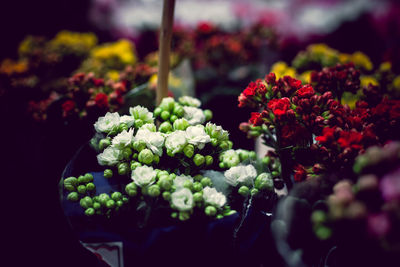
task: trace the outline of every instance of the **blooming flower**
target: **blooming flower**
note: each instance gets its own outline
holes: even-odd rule
[[[102,109],[107,109],[108,107],[108,96],[104,93],[98,93],[95,98],[95,102],[96,106]]]
[[[155,182],[157,173],[153,168],[145,165],[144,166],[140,166],[136,168],[132,171],[131,177],[135,184],[141,187],[147,186],[152,184]]]
[[[193,199],[193,195],[191,191],[186,188],[182,188],[178,190],[171,194],[171,202],[174,207],[180,211],[188,211],[192,209],[194,204]]]
[[[226,201],[226,196],[220,192],[216,192],[218,191],[214,188],[213,188],[206,186],[203,190],[203,196],[205,203],[219,207],[219,208],[225,205]]]
[[[302,87],[296,92],[297,96],[301,97],[302,98],[309,98],[315,94],[315,92],[312,87],[311,85],[306,85]]]
[[[234,150],[232,149],[228,149],[230,150],[227,150],[221,154],[222,161],[226,166],[231,167],[238,165],[240,162],[240,157],[238,153]]]
[[[118,122],[123,123],[125,123],[129,129],[132,125],[133,125],[135,120],[133,116],[125,115],[124,115],[120,117],[120,121]]]
[[[173,182],[173,183],[177,190],[184,187],[184,183],[187,181],[189,181],[193,182],[193,178],[189,176],[181,175],[180,176],[176,176]]]
[[[148,110],[147,108],[140,106],[134,106],[136,107],[132,107],[129,109],[129,113],[133,116],[135,120],[137,120],[139,119],[143,121],[143,124],[148,123],[154,123],[154,120],[153,113]]]
[[[107,133],[111,131],[114,127],[118,127],[120,121],[120,117],[118,113],[116,112],[113,113],[107,112],[105,116],[104,117],[100,117],[94,125],[96,131],[100,133],[105,132],[103,133]]]
[[[158,132],[152,132],[146,128],[141,127],[134,138],[134,141],[143,141],[146,143],[147,149],[148,147],[151,151],[159,156],[162,156],[164,140],[162,133]]]
[[[189,106],[185,106],[183,107],[184,111],[184,118],[188,121],[190,125],[195,125],[204,123],[206,118],[202,110],[198,108]]]
[[[97,155],[97,159],[99,164],[103,166],[112,166],[117,164],[121,158],[122,154],[120,150],[117,147],[111,146],[109,147],[108,147],[101,153]]]
[[[205,133],[204,126],[202,125],[198,125],[194,126],[189,126],[186,130],[186,136],[188,143],[192,144],[196,146],[200,149],[204,148],[205,144],[211,141],[209,134],[208,136],[206,132]]]
[[[165,140],[165,146],[167,150],[174,154],[181,152],[187,143],[186,134],[186,132],[185,131],[177,130],[168,135]]]
[[[113,138],[112,143],[113,146],[118,147],[122,147],[122,148],[130,145],[133,139],[133,128],[132,128],[128,131],[124,130]]]
[[[238,166],[232,167],[224,173],[226,182],[231,185],[234,186],[238,185],[240,183],[246,184],[248,185],[252,184],[257,175],[257,172],[253,165],[247,165],[245,166]]]
[[[279,119],[286,114],[286,113],[290,107],[290,102],[289,98],[285,97],[284,98],[278,99],[273,99],[269,101],[267,105],[269,109],[271,109],[274,115]]]
[[[224,130],[221,126],[217,126],[216,124],[209,122],[208,122],[205,127],[205,130],[208,135],[212,138],[214,138],[218,140],[219,141],[223,141],[228,140],[229,136],[229,135],[228,131]]]
[[[179,98],[179,102],[183,105],[195,107],[199,107],[201,104],[200,100],[199,99],[188,96],[183,96]]]

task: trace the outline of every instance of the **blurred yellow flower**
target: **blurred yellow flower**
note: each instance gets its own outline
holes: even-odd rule
[[[351,55],[351,60],[355,65],[356,66],[361,67],[368,71],[370,71],[373,69],[373,65],[369,57],[363,53],[359,51],[357,51]]]
[[[92,50],[91,55],[94,58],[103,61],[111,60],[115,59],[119,61],[124,65],[131,65],[135,64],[137,59],[135,53],[135,48],[133,44],[127,40],[123,39],[113,43],[107,43],[96,47]]]
[[[400,88],[400,75],[399,75],[395,77],[392,83],[393,87],[397,90],[399,90]]]
[[[17,74],[25,72],[28,68],[28,65],[26,61],[24,60],[20,61],[16,61],[9,59],[5,59],[1,62],[0,67],[0,73],[3,73],[7,75]]]
[[[375,85],[375,86],[380,84],[379,83],[373,76],[366,76],[362,75],[360,78],[361,87],[366,87],[370,84]]]
[[[278,61],[272,65],[271,70],[270,72],[275,73],[277,79],[281,78],[285,76],[289,76],[294,77],[296,76],[296,70],[293,68],[289,66],[284,62],[282,61]]]
[[[386,61],[386,62],[381,63],[379,69],[380,71],[387,72],[391,70],[392,66],[391,62]]]
[[[298,77],[303,83],[304,84],[309,84],[311,81],[311,75],[312,71],[306,71],[302,73],[303,74],[298,75]]]
[[[118,71],[114,70],[111,70],[107,72],[106,77],[106,78],[114,81],[118,81],[120,77],[120,75]]]
[[[61,50],[67,50],[67,52],[82,52],[87,53],[91,49],[96,46],[97,42],[97,38],[95,34],[91,33],[82,33],[66,31],[61,31],[51,40],[49,41],[48,46],[49,49],[58,51]]]

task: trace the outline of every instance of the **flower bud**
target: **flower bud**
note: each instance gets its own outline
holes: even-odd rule
[[[85,209],[86,209],[93,206],[93,201],[92,201],[91,197],[87,196],[83,198],[80,201],[80,206],[84,208]]]
[[[87,208],[85,211],[85,215],[88,216],[93,216],[95,214],[95,210],[92,208]]]
[[[152,163],[153,161],[154,156],[151,150],[146,148],[146,149],[141,150],[138,156],[139,163],[140,162],[148,165]]]
[[[115,191],[117,192],[113,192],[111,195],[111,198],[116,201],[120,200],[121,198],[122,200],[122,196],[121,192]]]
[[[205,109],[207,110],[204,110],[205,119],[206,121],[210,121],[212,119],[213,115],[212,111],[209,109]]]
[[[171,123],[168,121],[164,121],[164,122],[160,124],[159,129],[160,132],[165,133],[171,132],[173,129]]]
[[[203,178],[204,177],[200,174],[196,175],[193,177],[193,178],[195,182],[200,182]]]
[[[218,145],[218,140],[215,138],[211,138],[211,145],[215,147]]]
[[[219,147],[223,150],[227,150],[229,147],[229,143],[226,141],[222,141],[219,145]]]
[[[126,196],[122,196],[122,199],[123,203],[128,203],[129,201],[129,200]]]
[[[209,155],[205,156],[205,162],[207,166],[209,166],[213,164],[213,157]]]
[[[133,142],[133,148],[139,152],[146,148],[146,143],[142,140],[137,141]]]
[[[268,166],[270,164],[271,160],[272,159],[268,156],[267,156],[262,159],[262,163]]]
[[[184,110],[182,106],[180,105],[178,105],[176,104],[173,111],[173,114],[180,118],[183,117],[184,114]]]
[[[115,201],[112,199],[108,199],[110,200],[106,201],[106,207],[110,209],[114,208],[115,206]]]
[[[84,185],[80,185],[77,187],[77,191],[81,194],[85,194],[86,192],[86,186]]]
[[[99,148],[100,150],[104,150],[106,148],[111,145],[111,142],[109,138],[103,138],[105,139],[101,139],[99,142]]]
[[[162,196],[164,200],[169,201],[171,200],[171,193],[167,191],[166,191],[162,193]]]
[[[184,221],[188,220],[190,217],[190,213],[185,211],[180,211],[179,214],[179,220]]]
[[[257,155],[255,151],[249,151],[249,158],[253,160],[256,160],[257,159]]]
[[[105,193],[103,193],[99,195],[98,198],[100,204],[105,206],[107,201],[110,199],[109,195]]]
[[[86,184],[86,179],[84,175],[80,175],[78,178],[78,183],[81,184]]]
[[[183,131],[190,126],[189,122],[186,119],[182,118],[180,119],[178,119],[173,122],[173,126],[174,130],[183,130]]]
[[[204,156],[200,154],[196,154],[193,159],[193,163],[194,162],[196,166],[200,166],[204,164],[205,162],[205,158]]]
[[[244,150],[240,150],[239,155],[240,161],[244,161],[248,159],[249,157],[249,151]]]
[[[127,184],[125,188],[125,192],[131,197],[133,197],[137,195],[137,186],[134,182],[130,182],[132,183]]]
[[[272,179],[272,175],[268,173],[261,173],[260,176],[259,174],[255,180],[255,188],[257,188],[259,190],[272,190],[274,186],[273,180]]]
[[[78,183],[78,179],[74,177],[69,177],[65,179],[64,180],[64,188],[69,191],[75,191],[75,188]]]
[[[86,190],[89,191],[94,191],[95,189],[96,188],[94,183],[91,182],[86,185]]]
[[[129,129],[129,128],[126,123],[121,123],[118,127],[118,131],[121,132],[125,130],[126,131],[130,130]]]
[[[205,213],[206,215],[211,217],[216,215],[217,211],[215,207],[213,206],[207,206],[205,209]]]
[[[242,186],[238,189],[238,193],[243,196],[245,197],[249,195],[250,191],[248,187],[246,186]]]
[[[113,173],[111,169],[105,169],[103,173],[104,177],[108,179],[112,177],[113,175]]]
[[[129,167],[128,163],[124,162],[123,163],[119,163],[118,166],[118,174],[120,175],[124,175],[128,174],[130,168]]]
[[[132,154],[132,150],[128,147],[124,148],[122,151],[122,155],[124,159],[129,159]]]
[[[163,111],[162,111],[160,116],[162,120],[163,119],[165,121],[167,121],[168,120],[170,116],[170,112],[165,110]]]
[[[168,191],[172,188],[172,180],[168,177],[170,176],[163,176],[162,179],[161,177],[157,183],[163,190]]]
[[[159,106],[163,111],[172,111],[174,108],[176,103],[174,99],[171,97],[166,97],[164,98],[163,98]]]
[[[203,188],[202,184],[199,182],[194,182],[193,185],[193,190],[197,192],[201,191]]]
[[[136,119],[134,123],[135,128],[139,128],[145,123],[140,119]]]
[[[155,108],[153,113],[155,117],[159,117],[160,116],[162,111],[163,111],[160,107],[156,107],[158,108]]]
[[[117,200],[116,203],[116,205],[118,208],[123,206],[123,204],[124,204],[122,200]]]
[[[177,219],[176,218],[178,217],[178,213],[176,212],[172,212],[171,214],[171,218]]]
[[[193,182],[189,180],[186,180],[185,182],[184,180],[183,187],[187,188],[191,190],[193,185]]]
[[[258,194],[259,192],[260,191],[256,188],[252,188],[251,191],[251,195],[253,196]]]
[[[154,164],[158,164],[160,160],[160,157],[156,154],[154,154],[153,157],[153,162]]]
[[[216,216],[216,219],[222,219],[224,216],[225,215],[219,214]]]
[[[212,186],[212,182],[210,178],[206,177],[205,177],[201,179],[201,183],[203,187],[210,186],[210,187]]]
[[[201,192],[197,192],[193,194],[193,200],[196,202],[202,202],[203,200],[203,196]]]
[[[155,185],[151,185],[148,189],[148,195],[152,197],[158,197],[160,194],[160,187],[158,185],[154,184]]]
[[[75,202],[79,200],[79,196],[77,192],[72,192],[68,194],[67,199],[70,201]]]
[[[184,147],[183,151],[186,157],[190,158],[192,157],[194,153],[194,149],[195,149],[193,145],[192,144],[188,144]]]
[[[99,210],[101,208],[101,204],[98,202],[93,202],[93,207],[95,210]]]
[[[219,166],[221,169],[226,168],[226,166],[224,162],[220,162],[219,165]]]
[[[142,166],[142,164],[136,161],[131,161],[131,165],[130,166],[131,170],[133,170],[137,168],[138,167]]]

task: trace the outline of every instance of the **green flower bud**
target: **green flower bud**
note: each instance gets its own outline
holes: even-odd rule
[[[176,212],[172,212],[171,214],[171,218],[177,219],[176,218],[178,217],[178,213]]]
[[[186,180],[185,182],[184,180],[183,187],[187,188],[191,190],[193,185],[193,182],[189,180]]]
[[[217,211],[215,207],[213,206],[207,206],[205,209],[205,213],[206,215],[211,217],[216,215]]]
[[[200,174],[196,175],[193,177],[193,178],[195,182],[200,182],[203,178],[204,177]]]
[[[129,199],[125,196],[123,196],[122,199],[123,203],[128,203],[129,201]]]
[[[272,175],[268,173],[261,173],[260,176],[259,174],[255,180],[255,188],[257,188],[259,190],[273,190],[274,186],[273,180],[272,179]]]
[[[126,123],[121,123],[118,127],[118,131],[121,132],[125,130],[126,131],[130,130],[129,129],[129,128]]]
[[[194,162],[196,166],[200,166],[204,164],[205,162],[205,158],[204,156],[200,154],[196,154],[193,159],[193,163]]]
[[[219,165],[219,167],[223,169],[224,168],[226,168],[225,164],[223,163],[225,162],[220,162]]]
[[[251,195],[253,195],[253,196],[258,194],[259,192],[260,191],[256,188],[252,188],[251,191]]]
[[[210,186],[212,186],[212,182],[210,178],[206,177],[204,177],[203,179],[202,177],[201,183],[203,187]]]
[[[93,202],[93,207],[95,210],[99,210],[101,208],[101,204],[98,202]]]
[[[190,213],[186,211],[180,211],[179,214],[179,220],[184,221],[188,220],[190,217]]]
[[[163,98],[159,106],[163,111],[172,111],[174,108],[175,104],[175,100],[171,97],[166,97],[164,98]]]
[[[94,183],[91,182],[86,185],[86,190],[89,191],[94,191],[95,189],[96,188]]]
[[[262,163],[268,166],[270,164],[271,160],[272,159],[268,156],[267,156],[262,159]]]
[[[160,187],[158,185],[154,184],[155,185],[151,185],[148,189],[148,195],[152,197],[158,197],[160,194]]]
[[[160,160],[160,157],[156,154],[154,154],[153,157],[153,162],[154,164],[158,164]]]
[[[114,208],[115,206],[115,201],[113,199],[109,199],[106,203],[106,207],[110,209]]]
[[[209,155],[205,156],[205,162],[206,166],[209,166],[213,164],[213,157]]]
[[[234,210],[228,210],[224,211],[223,215],[225,216],[229,216],[236,213],[236,211]]]
[[[164,200],[169,201],[171,200],[171,193],[167,191],[166,191],[162,193],[162,196]]]
[[[173,122],[172,123],[176,121],[178,118],[176,115],[171,115],[169,120],[171,121],[169,122]]]
[[[196,202],[202,202],[203,200],[203,196],[201,192],[197,192],[193,194],[193,200]]]
[[[211,145],[215,147],[218,145],[218,140],[214,138],[211,138]]]
[[[95,214],[95,210],[92,208],[87,208],[85,211],[85,215],[88,216],[93,216]]]
[[[81,194],[85,194],[86,192],[86,186],[84,185],[80,185],[77,187],[77,191]]]
[[[134,182],[130,182],[132,183],[127,184],[125,188],[125,192],[131,197],[133,197],[137,195],[137,186]]]
[[[131,165],[130,166],[131,170],[133,170],[137,168],[138,167],[142,166],[142,164],[136,161],[131,161]]]
[[[164,176],[161,178],[160,179],[157,184],[158,184],[163,190],[168,191],[172,188],[172,183],[173,185],[172,179],[169,178],[169,176]]]
[[[229,143],[228,144],[228,149],[232,149],[233,146],[233,142],[229,140],[225,142]]]
[[[156,107],[158,108],[155,108],[153,113],[155,117],[159,117],[161,115],[162,109],[160,107]]]
[[[216,216],[216,219],[222,219],[224,216],[225,215],[219,214]]]
[[[78,183],[81,184],[86,184],[86,182],[87,184],[86,179],[84,175],[80,175],[78,178]]]
[[[165,133],[171,132],[173,130],[172,125],[169,121],[164,121],[164,122],[160,124],[159,129],[160,132]]]
[[[312,213],[311,220],[316,224],[321,224],[325,222],[326,220],[326,216],[325,212],[324,212],[320,210],[317,210]]]
[[[180,118],[184,116],[184,110],[182,106],[177,104],[176,104],[173,111],[173,114]]]
[[[109,195],[105,193],[103,193],[99,195],[98,198],[100,204],[105,206],[107,201],[110,199]]]
[[[240,161],[244,161],[248,159],[249,157],[249,151],[244,150],[240,150],[239,155]]]
[[[143,163],[148,165],[152,163],[153,161],[154,156],[151,150],[146,148],[139,152],[138,158],[139,162]]]
[[[322,225],[317,225],[319,226],[315,227],[315,230],[314,230],[317,237],[322,240],[326,240],[330,238],[332,234],[332,230],[331,229],[327,227]]]
[[[138,156],[138,152],[137,154],[136,152],[132,154],[132,159],[137,160]]]
[[[116,201],[120,200],[121,198],[122,200],[122,196],[121,192],[115,191],[117,192],[113,192],[111,195],[111,198]]]
[[[222,150],[226,150],[229,149],[229,143],[226,141],[221,141],[221,144],[220,142],[219,146]]]
[[[108,179],[112,177],[113,175],[113,173],[111,169],[105,169],[103,173],[104,177]]]
[[[132,145],[134,149],[139,152],[146,148],[146,144],[143,140],[139,140],[134,142],[133,143]]]
[[[186,157],[191,158],[193,156],[195,148],[194,147],[192,144],[188,144],[184,147],[183,151]]]
[[[69,177],[65,179],[64,180],[63,185],[64,183],[64,188],[69,191],[73,191],[77,190],[75,189],[78,184],[78,179],[74,177]]]
[[[130,168],[129,167],[128,163],[124,162],[123,163],[119,163],[118,166],[118,174],[120,175],[124,175],[128,174]]]
[[[250,191],[248,187],[246,186],[242,186],[238,189],[238,193],[243,196],[245,197],[249,195]]]
[[[281,174],[277,171],[272,171],[271,173],[274,178],[277,177],[281,176],[279,175]]]
[[[85,176],[85,182],[88,183],[93,181],[94,179],[93,175],[90,173],[86,173]]]
[[[99,142],[99,148],[100,150],[104,150],[106,148],[111,145],[111,142],[109,138],[103,138],[105,139],[101,139]]]
[[[93,206],[93,199],[92,201],[91,197],[87,196],[83,198],[80,201],[80,206],[84,208],[85,209],[86,209]]]
[[[75,202],[79,200],[79,196],[77,192],[72,192],[68,194],[67,199],[70,201]]]
[[[170,179],[172,179],[172,180],[176,178],[176,174],[174,173],[170,173],[172,174],[169,174]]]
[[[132,154],[132,152],[131,148],[127,147],[122,150],[122,155],[124,159],[129,159]]]
[[[190,126],[189,122],[186,119],[182,118],[180,119],[178,119],[173,122],[173,126],[174,130],[186,130],[186,128]]]
[[[212,119],[213,115],[212,111],[209,109],[207,109],[203,111],[204,115],[205,115],[206,121],[210,121]]]
[[[163,111],[162,111],[160,116],[162,120],[166,121],[168,120],[170,116],[170,112],[165,110]]]
[[[141,119],[136,119],[134,122],[134,127],[137,128],[141,128],[139,127],[143,126],[144,123],[143,122]]]
[[[249,154],[250,159],[256,160],[257,158],[256,152],[254,151],[250,151]]]
[[[193,190],[197,192],[201,191],[203,188],[202,184],[199,182],[194,182],[193,185]]]
[[[122,207],[124,203],[123,202],[122,200],[117,200],[116,203],[117,208],[118,207]]]

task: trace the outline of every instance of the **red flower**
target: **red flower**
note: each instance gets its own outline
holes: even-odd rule
[[[95,86],[97,87],[105,85],[104,84],[104,80],[101,78],[92,78],[92,81],[94,85]]]
[[[332,127],[325,127],[323,130],[322,136],[318,136],[314,139],[317,141],[322,144],[325,144],[330,142],[334,140],[334,137],[335,127],[331,128]]]
[[[76,105],[74,101],[72,100],[68,100],[66,101],[62,104],[62,108],[65,113],[69,113],[73,111],[74,110]]]
[[[301,97],[302,98],[309,98],[315,94],[315,92],[312,87],[311,85],[306,85],[302,87],[296,92],[297,96]]]
[[[294,166],[294,179],[296,182],[300,182],[305,180],[307,177],[307,171],[305,169],[301,164],[296,164],[298,165]]]
[[[198,31],[202,33],[209,33],[213,31],[214,27],[211,23],[207,22],[200,22],[197,27]]]
[[[249,123],[253,124],[255,126],[260,126],[263,122],[262,118],[262,114],[257,112],[252,112],[251,114],[251,118],[249,119]]]
[[[269,109],[271,109],[274,115],[279,119],[286,114],[286,113],[290,107],[290,102],[289,98],[285,97],[284,98],[278,99],[273,99],[269,101],[267,105]]]
[[[95,102],[96,106],[97,106],[102,109],[104,109],[108,108],[108,96],[104,93],[98,93],[95,98]]]
[[[307,135],[307,133],[306,129],[298,124],[287,124],[282,127],[281,132],[281,136],[282,144],[283,146],[287,146],[297,144],[306,139]]]
[[[354,131],[341,131],[340,133],[340,137],[338,140],[338,144],[339,144],[341,148],[345,148],[360,149],[362,148],[362,145],[360,145],[363,136],[359,133]]]
[[[249,84],[243,92],[243,95],[246,97],[250,97],[255,96],[255,95],[257,91],[257,84],[254,82],[250,82]]]

